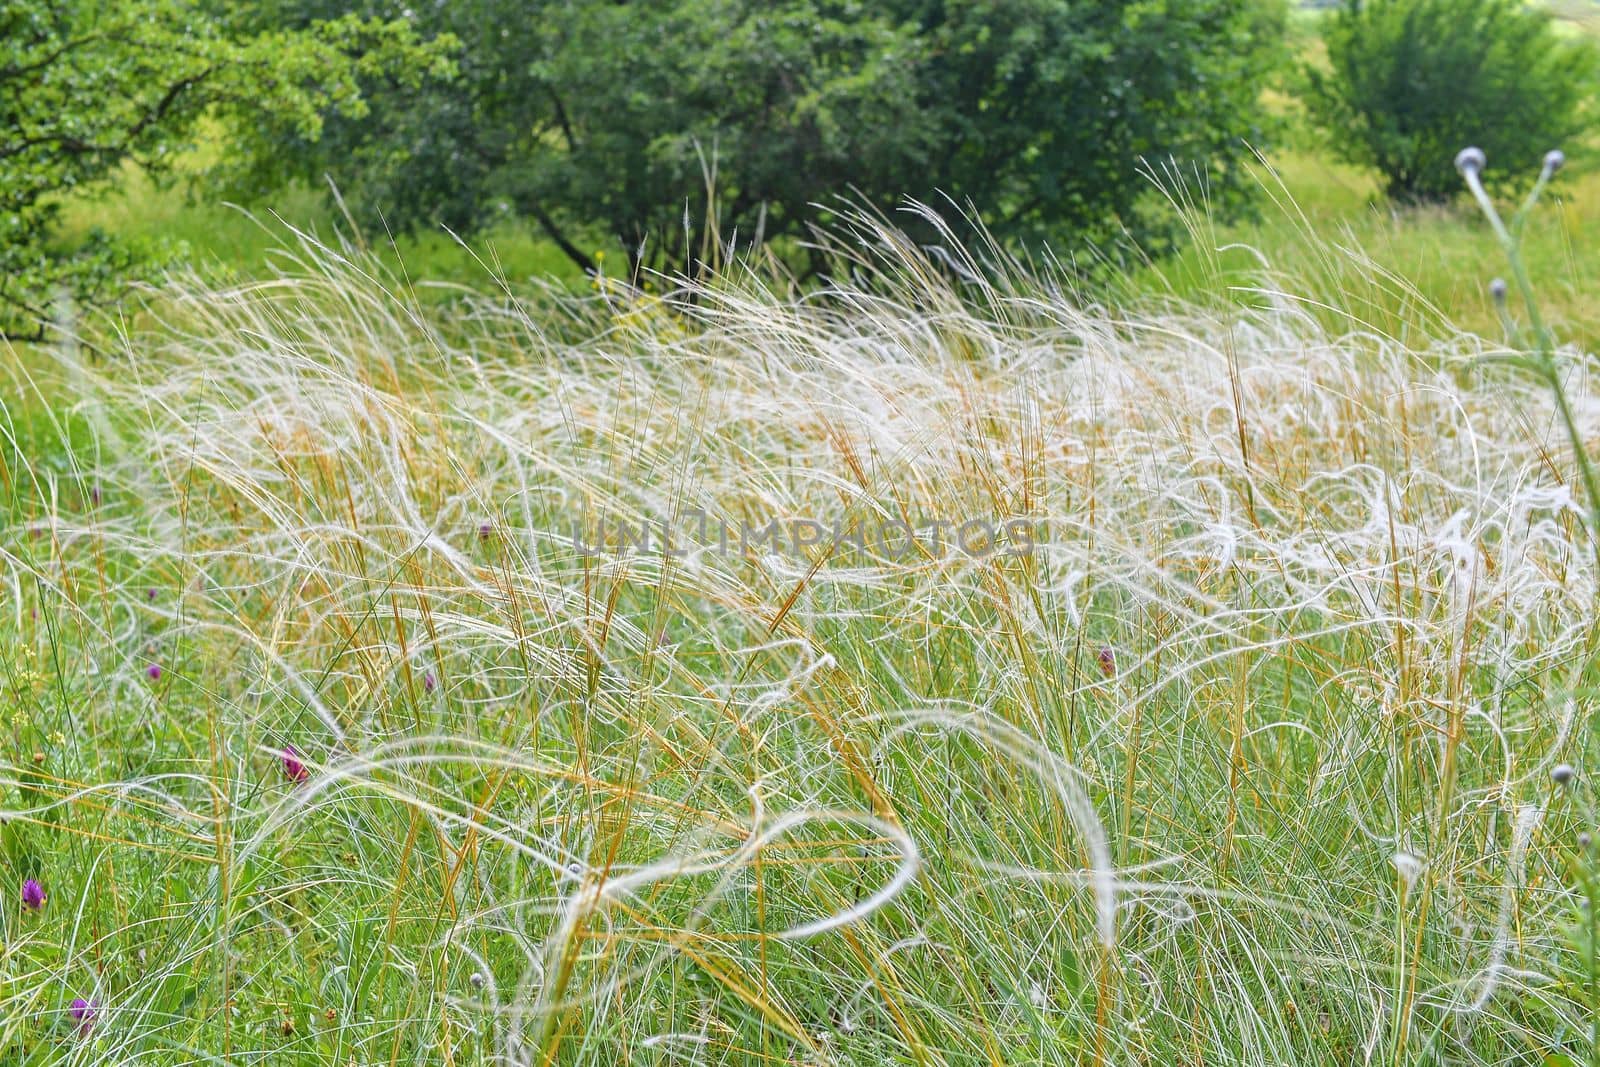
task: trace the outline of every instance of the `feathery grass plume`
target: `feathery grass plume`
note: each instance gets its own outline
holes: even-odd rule
[[[1031,271],[930,221],[934,251],[866,212],[819,238],[838,264],[827,284],[802,296],[752,262],[694,282],[657,278],[661,299],[620,323],[615,299],[414,288],[358,250],[303,235],[271,280],[228,286],[179,275],[155,292],[111,360],[74,362],[79,406],[105,440],[59,445],[106,493],[93,522],[57,514],[52,567],[7,557],[5,627],[35,636],[19,606],[47,596],[72,720],[36,699],[39,730],[71,727],[59,765],[0,766],[0,818],[54,835],[86,909],[79,949],[0,988],[0,1019],[38,1017],[96,966],[95,988],[117,990],[96,1025],[94,1054],[109,1063],[256,1047],[267,1029],[290,1056],[327,1036],[364,1064],[448,1049],[457,1062],[611,1064],[631,1048],[735,1060],[1166,1063],[1196,1056],[1253,1065],[1426,1056],[1482,1065],[1528,1059],[1530,1036],[1581,1032],[1588,1008],[1564,962],[1568,903],[1548,890],[1559,856],[1540,827],[1552,769],[1589,730],[1583,680],[1598,574],[1556,464],[1555,400],[1543,383],[1483,369],[1484,339],[1448,332],[1420,341],[1295,299],[1292,274],[1263,274],[1252,306],[1095,307],[1049,266]],[[976,555],[831,542],[831,531],[1014,518],[1045,532],[1027,553]],[[290,789],[264,788],[241,760],[316,736],[318,770]],[[182,655],[184,683],[155,699],[125,665]],[[412,700],[418,660],[450,678],[449,700]],[[1087,663],[1094,634],[1116,634],[1116,685]],[[172,612],[139,603],[155,574],[175,583]],[[292,990],[296,1034],[282,1034],[283,1011],[258,990]],[[627,551],[595,551],[588,534],[601,515]],[[830,530],[795,552],[790,518]],[[1576,397],[1596,383],[1576,361],[1565,372]]]

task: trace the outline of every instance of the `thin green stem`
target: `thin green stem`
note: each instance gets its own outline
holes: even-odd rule
[[[1520,241],[1523,226],[1554,171],[1547,165],[1514,220],[1511,229],[1506,226],[1483,186],[1476,168],[1464,168],[1463,173],[1467,186],[1489,222],[1504,250],[1519,294],[1527,313],[1540,372],[1549,384],[1556,403],[1558,416],[1566,430],[1587,498],[1592,544],[1600,567],[1600,525],[1600,478],[1589,455],[1561,377],[1552,336],[1543,318],[1527,271],[1520,253]]]

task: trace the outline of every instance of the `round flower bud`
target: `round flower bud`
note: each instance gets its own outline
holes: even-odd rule
[[[1475,174],[1480,173],[1486,164],[1486,158],[1483,150],[1474,146],[1470,146],[1461,150],[1455,158],[1455,164],[1458,170],[1466,174]]]
[[[1490,281],[1488,288],[1491,297],[1496,304],[1504,304],[1507,298],[1508,292],[1508,286],[1505,280],[1497,277]]]
[[[1549,174],[1553,174],[1565,164],[1566,160],[1565,153],[1558,149],[1553,149],[1545,154],[1543,161],[1544,170]]]
[[[1575,769],[1571,764],[1563,763],[1557,765],[1551,772],[1552,780],[1559,785],[1566,786],[1573,782],[1578,775]]]

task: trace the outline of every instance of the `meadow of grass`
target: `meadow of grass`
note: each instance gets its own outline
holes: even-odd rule
[[[547,278],[578,289],[587,282],[580,270],[550,241],[534,233],[533,225],[507,220],[465,243],[442,230],[395,235],[383,231],[359,233],[326,190],[294,184],[266,199],[243,206],[215,199],[197,179],[223,149],[219,131],[212,130],[200,145],[184,156],[160,182],[132,163],[125,164],[113,184],[65,201],[59,243],[69,250],[93,230],[101,230],[150,255],[180,262],[210,282],[225,283],[271,274],[273,255],[284,247],[287,225],[329,239],[356,239],[366,245],[378,262],[396,273],[414,272],[432,282],[482,284],[489,272],[515,282]]]
[[[1224,224],[1211,219],[1201,182],[1193,174],[1173,175],[1157,166],[1150,178],[1187,216],[1190,239],[1172,256],[1135,271],[1116,285],[1122,300],[1137,302],[1164,295],[1205,302],[1223,294],[1245,305],[1257,300],[1265,267],[1277,272],[1329,329],[1367,328],[1418,344],[1428,335],[1473,331],[1497,337],[1503,329],[1485,284],[1505,269],[1489,228],[1465,194],[1449,205],[1405,206],[1386,201],[1375,173],[1341,163],[1326,136],[1315,129],[1296,93],[1300,66],[1327,67],[1321,29],[1333,6],[1291,8],[1286,47],[1295,59],[1280,84],[1264,91],[1268,106],[1280,125],[1272,132],[1276,144],[1261,156],[1256,170],[1261,193],[1255,218]],[[1552,325],[1561,336],[1587,349],[1600,342],[1600,172],[1588,162],[1561,177],[1527,227],[1522,250]],[[1600,7],[1591,0],[1550,0],[1542,3],[1562,32],[1593,37],[1600,29]],[[1595,156],[1593,144],[1548,145],[1590,162]],[[1541,160],[1516,161],[1531,182]]]
[[[1420,343],[1423,335],[1466,330],[1497,336],[1502,328],[1487,289],[1488,280],[1506,270],[1491,231],[1471,202],[1425,207],[1402,207],[1383,202],[1371,174],[1333,162],[1325,152],[1304,148],[1273,153],[1257,167],[1263,196],[1255,219],[1227,225],[1213,224],[1195,186],[1160,180],[1191,217],[1191,238],[1176,256],[1151,264],[1126,280],[1127,298],[1172,293],[1186,300],[1207,300],[1226,290],[1240,303],[1254,302],[1266,266],[1293,280],[1298,296],[1321,306],[1317,312],[1331,328],[1363,327]],[[1526,228],[1524,253],[1554,330],[1564,338],[1589,349],[1600,339],[1600,173],[1563,174]],[[1539,160],[1529,160],[1529,176],[1538,171]]]
[[[746,269],[656,298],[621,290],[419,298],[383,258],[304,240],[253,278],[173,277],[90,352],[64,343],[16,362],[0,428],[0,670],[8,700],[0,768],[0,1057],[9,1062],[1467,1064],[1590,1063],[1596,987],[1579,904],[1593,723],[1596,557],[1547,389],[1495,363],[1500,343],[1470,331],[1378,329],[1369,322],[1366,250],[1309,242],[1252,275],[1196,269],[1190,288],[1108,312],[1048,276],[959,284],[889,228],[863,218],[839,238],[855,280],[800,297]],[[737,540],[779,518],[876,531],[897,523],[1027,520],[1027,537],[965,543],[952,531],[864,545]],[[621,520],[677,529],[675,549],[596,543],[596,527]],[[1563,363],[1584,435],[1597,432],[1594,367],[1568,348]],[[1463,285],[1481,285],[1490,253],[1461,244]]]
[[[1372,182],[1308,142],[1264,159],[1259,218],[1216,225],[1195,187],[1161,180],[1191,224],[1189,248],[1098,290],[1018,267],[964,272],[867,217],[836,234],[851,282],[800,295],[753,263],[649,293],[581,278],[549,243],[511,222],[466,245],[441,234],[342,243],[349,226],[316,190],[294,189],[246,213],[126,171],[116,190],[67,205],[65,243],[97,226],[190,264],[68,343],[0,350],[0,1063],[1479,1064],[1600,1065],[1592,806],[1598,560],[1566,435],[1543,383],[1512,368],[1486,282],[1506,269],[1487,227],[1468,206],[1392,210]],[[1600,432],[1592,347],[1600,335],[1600,179],[1572,168],[1530,222],[1523,249],[1554,329],[1582,437]],[[795,543],[796,521],[863,534],[869,543]],[[966,520],[1012,539],[962,541]]]
[[[1118,301],[1141,303],[1168,295],[1189,302],[1223,297],[1249,304],[1265,263],[1293,275],[1301,298],[1331,305],[1320,312],[1399,336],[1409,331],[1498,333],[1500,325],[1485,285],[1502,268],[1488,228],[1469,202],[1411,209],[1384,203],[1373,175],[1333,161],[1325,150],[1301,136],[1299,146],[1275,150],[1257,167],[1261,193],[1254,218],[1229,224],[1213,221],[1194,176],[1137,177],[1180,202],[1191,231],[1178,253],[1108,282]],[[291,226],[330,240],[352,237],[352,226],[322,191],[297,186],[247,208],[207,199],[182,182],[159,186],[130,164],[115,185],[91,197],[74,198],[68,205],[61,240],[67,247],[97,227],[154,254],[171,256],[214,284],[227,284],[271,276]],[[460,286],[480,290],[500,279],[520,290],[533,281],[583,291],[590,281],[550,242],[529,225],[508,221],[465,243],[442,231],[398,235],[365,232],[359,237],[398,284],[426,282],[415,294],[423,300],[449,300]],[[1600,338],[1600,172],[1578,168],[1558,182],[1527,230],[1525,253],[1554,328],[1566,339],[1591,348]],[[178,169],[180,178],[206,165],[217,148],[209,143]],[[614,264],[624,260],[619,246],[596,248]]]

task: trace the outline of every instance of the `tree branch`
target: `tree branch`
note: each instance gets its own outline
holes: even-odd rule
[[[570,240],[540,204],[529,196],[524,195],[517,198],[519,209],[533,217],[551,240],[555,242],[562,252],[587,275],[594,275],[598,270],[595,262]]]

